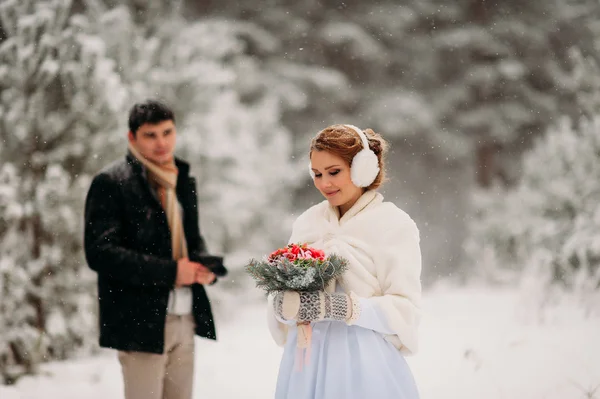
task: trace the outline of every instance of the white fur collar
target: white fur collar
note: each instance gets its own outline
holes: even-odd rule
[[[379,193],[375,191],[369,190],[364,193],[350,209],[340,218],[339,215],[339,211],[338,207],[334,207],[328,204],[327,219],[331,222],[339,222],[339,225],[341,225],[362,211],[370,205],[378,204],[383,202],[383,196]]]

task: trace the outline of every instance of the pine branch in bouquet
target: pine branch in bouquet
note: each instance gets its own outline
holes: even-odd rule
[[[335,254],[325,257],[321,251],[302,245],[292,244],[285,248],[277,250],[264,260],[258,260],[252,259],[246,267],[246,271],[256,282],[256,286],[264,290],[268,294],[276,292],[290,290],[304,292],[322,291],[333,280],[341,276],[347,268],[347,260]]]

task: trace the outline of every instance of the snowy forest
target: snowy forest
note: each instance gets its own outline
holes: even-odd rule
[[[543,0],[490,2],[485,0],[345,0],[184,1],[179,0],[0,0],[0,391],[38,373],[42,364],[98,354],[96,276],[87,266],[82,250],[84,201],[91,179],[101,168],[126,154],[127,113],[133,103],[150,98],[160,99],[175,109],[178,131],[177,155],[189,161],[198,182],[201,229],[211,252],[224,255],[231,272],[227,282],[210,288],[217,314],[232,311],[226,304],[238,295],[259,295],[243,272],[244,261],[286,244],[294,218],[309,206],[322,200],[306,169],[310,138],[329,124],[349,123],[379,132],[392,144],[387,166],[389,178],[381,193],[413,217],[420,229],[424,290],[442,285],[505,287],[527,290],[538,316],[565,294],[597,329],[600,293],[600,0]]]

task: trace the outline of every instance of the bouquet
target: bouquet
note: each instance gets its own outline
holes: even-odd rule
[[[348,263],[346,259],[334,254],[326,257],[323,251],[310,247],[305,244],[289,244],[288,246],[278,249],[260,261],[252,259],[245,269],[256,282],[257,287],[261,288],[268,294],[276,293],[285,291],[310,292],[325,291],[326,287],[346,271]],[[310,347],[312,330],[309,323],[297,323],[298,329],[297,347],[301,349]],[[311,352],[307,351],[307,358]]]
[[[325,290],[329,283],[341,276],[347,267],[347,260],[334,254],[326,257],[323,251],[309,247],[305,244],[289,244],[288,246],[278,249],[270,254],[266,259],[260,261],[252,259],[245,269],[256,282],[257,287],[264,289],[267,295],[288,290],[303,292],[312,292]]]

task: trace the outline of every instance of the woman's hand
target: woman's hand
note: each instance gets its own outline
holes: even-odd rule
[[[355,315],[357,307],[353,306],[353,302],[352,297],[344,293],[327,293],[322,291],[318,292],[305,292],[285,291],[277,294],[274,299],[273,304],[276,315],[284,320],[295,320],[299,323],[306,323],[315,322],[327,319],[349,322],[352,319],[356,319],[359,315]]]

